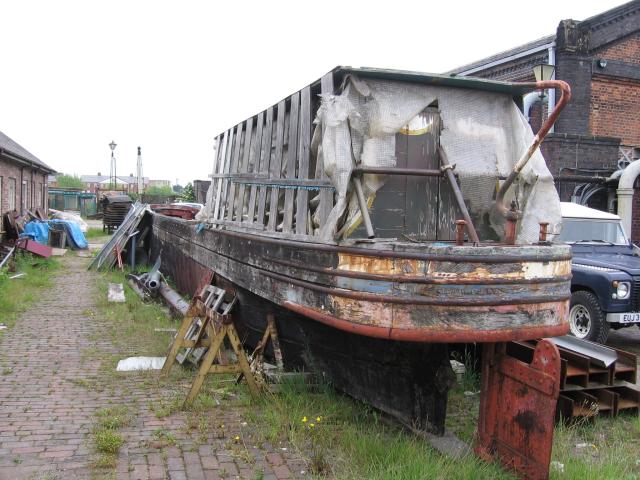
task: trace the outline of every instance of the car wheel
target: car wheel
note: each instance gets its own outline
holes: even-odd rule
[[[608,337],[609,329],[609,325],[600,307],[598,299],[593,293],[586,291],[575,291],[571,297],[569,317],[570,333],[575,337],[600,343],[605,343]]]

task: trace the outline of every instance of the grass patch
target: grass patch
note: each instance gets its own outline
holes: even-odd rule
[[[58,260],[52,257],[44,259],[17,249],[9,263],[9,267],[5,266],[0,272],[0,312],[2,312],[1,321],[10,328],[14,324],[20,313],[26,310],[37,298],[37,294],[45,288],[50,286],[53,273],[61,267]],[[26,273],[21,277],[10,280],[10,276],[19,273]],[[1,330],[0,335],[1,339],[6,330]]]
[[[153,331],[157,328],[176,328],[177,324],[167,313],[166,309],[155,303],[145,303],[129,286],[126,279],[125,273],[118,271],[110,271],[102,274],[99,279],[97,305],[99,312],[108,319],[108,332],[109,340],[125,354],[155,356],[161,356],[165,354],[172,337],[166,333]],[[107,301],[108,283],[122,283],[124,286],[126,303],[111,303]]]
[[[472,456],[459,460],[445,458],[430,448],[424,440],[409,433],[399,426],[382,418],[375,410],[336,393],[329,387],[310,388],[304,381],[292,380],[282,384],[280,394],[266,397],[263,404],[247,414],[248,424],[257,426],[255,435],[263,437],[247,440],[272,444],[282,441],[290,443],[307,459],[309,471],[315,475],[327,475],[337,478],[396,479],[448,478],[501,479],[513,478],[494,465],[484,463]]]
[[[96,414],[98,418],[98,424],[101,429],[114,430],[121,428],[129,424],[131,419],[129,413],[128,408],[123,405],[100,409]]]
[[[111,429],[105,428],[99,428],[94,433],[94,440],[97,451],[106,454],[117,454],[124,442],[124,441],[119,433]]]
[[[105,240],[111,236],[105,232],[102,228],[98,227],[89,227],[85,233],[84,234],[85,238],[88,240],[94,240],[98,238],[103,238],[104,236]]]

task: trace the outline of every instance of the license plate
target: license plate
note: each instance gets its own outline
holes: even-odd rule
[[[640,322],[640,313],[625,313],[621,315],[620,319],[620,323],[636,323]]]

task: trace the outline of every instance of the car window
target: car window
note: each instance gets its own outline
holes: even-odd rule
[[[611,221],[601,220],[564,218],[561,233],[559,237],[560,241],[572,243],[570,242],[586,241],[605,242],[623,245],[629,244],[619,221],[615,220]]]

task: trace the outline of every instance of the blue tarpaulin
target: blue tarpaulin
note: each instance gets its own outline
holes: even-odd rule
[[[24,232],[19,236],[22,238],[26,237],[32,239],[41,244],[46,245],[48,244],[49,231],[49,227],[47,222],[43,222],[36,220],[27,223],[24,227]]]
[[[85,249],[88,247],[88,243],[78,224],[74,222],[66,220],[55,219],[49,220],[49,224],[54,224],[63,225],[67,233],[67,237],[70,241],[71,245],[74,249]]]

